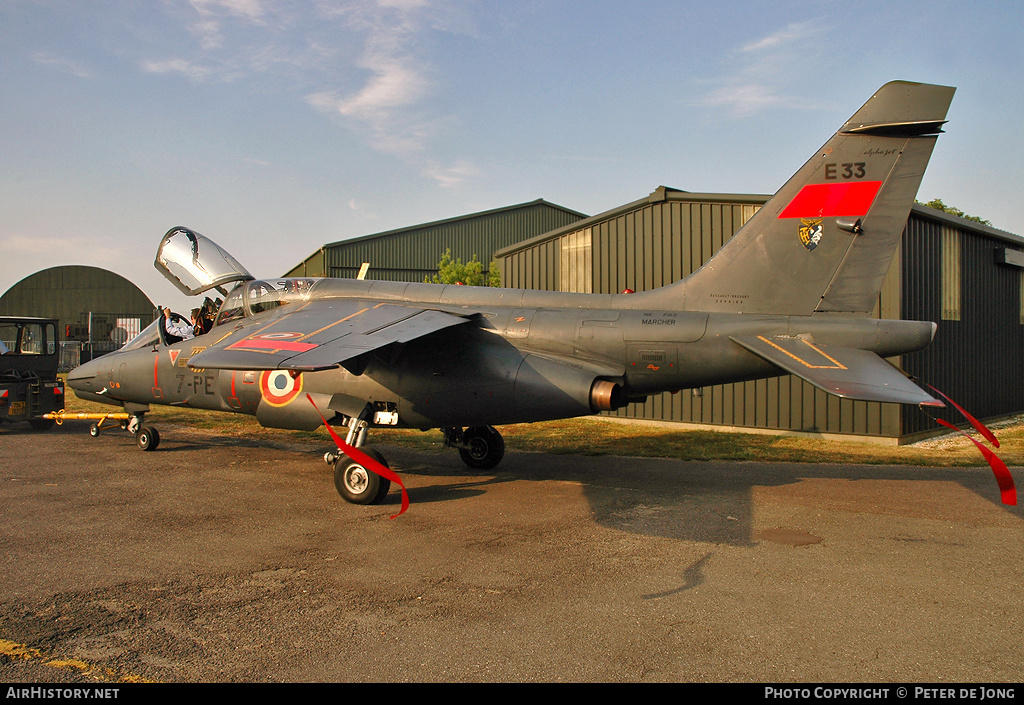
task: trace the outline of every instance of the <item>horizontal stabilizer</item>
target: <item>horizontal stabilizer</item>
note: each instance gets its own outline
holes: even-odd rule
[[[738,336],[730,338],[751,352],[822,390],[840,397],[858,400],[934,406],[945,406],[913,383],[894,367],[873,352],[859,349],[815,344],[804,339],[791,337]]]

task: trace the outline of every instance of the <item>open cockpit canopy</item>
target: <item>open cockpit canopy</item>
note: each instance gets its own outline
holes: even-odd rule
[[[190,296],[234,282],[248,281],[255,279],[234,257],[211,240],[196,232],[184,227],[174,227],[162,239],[156,255],[155,267],[182,292]]]

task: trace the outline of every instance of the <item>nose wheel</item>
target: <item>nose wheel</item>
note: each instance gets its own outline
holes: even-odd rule
[[[151,451],[156,449],[159,445],[160,437],[156,428],[149,426],[142,426],[136,433],[136,442],[139,448],[144,451]]]
[[[386,496],[390,489],[391,482],[370,470],[360,463],[344,455],[338,455],[334,460],[334,478],[337,491],[349,503],[367,505],[380,503]],[[361,451],[385,467],[390,467],[382,455],[374,449],[360,448]]]
[[[143,424],[143,413],[131,414],[126,427],[127,431],[134,434],[136,438],[136,442],[139,448],[144,451],[150,451],[154,450],[158,447],[160,439],[159,433],[154,427]]]
[[[116,414],[77,414],[75,418],[98,418],[98,422],[91,425],[88,431],[92,437],[98,437],[106,426],[105,422],[117,421],[122,430],[126,430],[135,436],[137,445],[144,451],[151,451],[157,448],[161,439],[156,428],[143,424],[143,413],[133,414],[118,413]]]

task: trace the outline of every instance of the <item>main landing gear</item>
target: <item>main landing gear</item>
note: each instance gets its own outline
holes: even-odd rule
[[[144,413],[135,414],[106,414],[89,416],[99,416],[98,422],[91,425],[89,431],[91,437],[98,437],[106,421],[118,420],[120,428],[135,435],[137,445],[144,451],[151,451],[157,448],[160,441],[160,437],[157,428],[143,424]],[[85,415],[78,415],[79,419]]]
[[[504,442],[500,433],[493,426],[475,426],[462,430],[458,428],[447,428],[443,429],[446,446],[457,448],[461,458],[468,467],[475,469],[490,469],[498,465],[504,456]]]
[[[389,492],[391,483],[389,479],[380,476],[359,460],[349,457],[340,450],[325,453],[324,461],[333,468],[336,489],[343,499],[351,503],[368,505],[380,503]],[[446,446],[456,448],[465,464],[472,469],[489,469],[498,465],[504,456],[504,442],[500,432],[490,426],[477,426],[464,429],[452,427],[442,429]],[[385,467],[391,469],[383,456],[376,450],[362,447],[366,439],[368,424],[367,420],[368,414],[364,413],[357,418],[350,417],[348,423],[348,434],[344,444],[357,448],[364,454]]]
[[[380,503],[389,492],[391,483],[389,479],[382,477],[363,463],[347,456],[339,449],[335,452],[329,452],[324,455],[324,461],[334,469],[335,486],[339,494],[350,503],[367,505]],[[385,467],[390,467],[378,450],[361,448],[365,443],[369,419],[372,412],[372,406],[368,405],[358,417],[348,417],[348,433],[345,443],[360,450],[364,454]]]

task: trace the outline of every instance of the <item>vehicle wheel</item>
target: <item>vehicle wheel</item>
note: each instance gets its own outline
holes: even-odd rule
[[[30,425],[34,430],[47,430],[53,427],[55,423],[54,419],[33,418],[28,420]]]
[[[463,435],[466,447],[459,449],[460,456],[466,465],[475,469],[489,469],[498,465],[504,456],[504,442],[500,432],[491,426],[480,426],[467,428]]]
[[[92,437],[98,437],[100,434],[100,427],[96,424],[92,424],[90,427],[89,432]]]
[[[388,493],[390,488],[390,481],[369,470],[359,463],[345,455],[340,455],[335,463],[335,481],[336,489],[343,498],[350,503],[368,505],[381,502]],[[372,449],[359,449],[385,467],[390,467],[380,453]]]
[[[156,449],[159,444],[159,433],[154,427],[144,426],[139,429],[136,435],[137,445],[144,451],[151,451]]]

